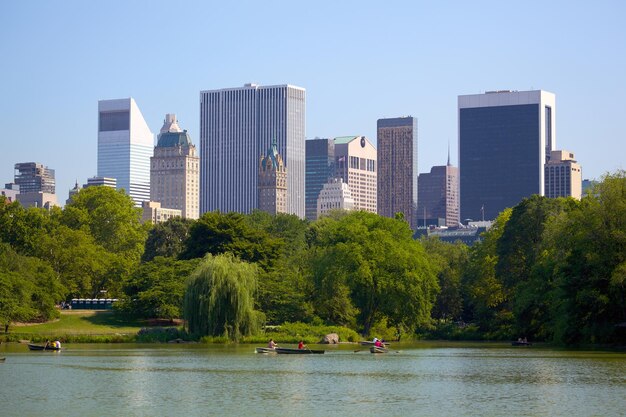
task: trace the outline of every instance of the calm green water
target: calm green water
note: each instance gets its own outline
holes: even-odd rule
[[[563,351],[536,348],[513,348],[503,345],[434,345],[425,343],[399,346],[400,352],[375,356],[365,351],[354,353],[358,346],[329,347],[324,355],[262,355],[253,353],[254,346],[144,345],[68,345],[63,353],[29,352],[24,344],[0,345],[0,357],[6,357],[6,363],[0,363],[0,415],[5,416],[295,416],[529,416],[626,416],[626,353]]]

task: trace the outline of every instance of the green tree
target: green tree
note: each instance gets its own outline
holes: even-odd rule
[[[66,206],[60,216],[60,223],[71,229],[81,231],[91,236],[96,247],[88,248],[88,254],[101,257],[96,262],[92,259],[85,262],[92,263],[86,267],[85,274],[89,276],[89,289],[79,287],[79,291],[88,291],[90,296],[94,297],[105,291],[109,297],[120,295],[122,280],[129,275],[136,266],[143,252],[149,226],[140,224],[140,209],[136,208],[131,198],[122,191],[100,186],[82,189]]]
[[[345,322],[356,316],[358,325],[366,335],[377,321],[386,320],[391,326],[413,328],[419,324],[429,322],[431,309],[438,289],[435,273],[427,259],[420,243],[413,240],[411,230],[404,221],[388,218],[365,212],[354,212],[328,216],[314,223],[309,234],[311,248],[310,267],[314,289],[314,305],[321,318],[333,321],[339,318]]]
[[[12,248],[21,254],[31,256],[36,253],[38,244],[43,237],[50,234],[57,224],[52,213],[57,213],[58,208],[51,212],[42,208],[24,208],[19,202],[15,202],[8,204],[5,196],[0,196],[0,241],[10,244]]]
[[[258,278],[258,296],[256,300],[258,308],[265,313],[268,323],[296,322],[297,321],[308,322],[313,319],[313,308],[306,296],[309,289],[304,276],[306,265],[306,233],[308,229],[308,222],[290,214],[282,214],[272,215],[259,210],[255,210],[244,218],[250,227],[258,229],[282,241],[279,254],[270,267],[260,271]]]
[[[465,321],[476,323],[487,338],[510,338],[512,334],[513,315],[508,304],[509,292],[497,275],[496,268],[498,261],[497,244],[511,215],[511,209],[505,209],[497,218],[491,228],[482,235],[482,241],[474,245],[470,250],[469,262],[463,276],[462,290],[464,295],[463,317]]]
[[[201,260],[195,259],[187,261],[179,261],[169,257],[162,257],[158,256],[151,261],[141,264],[123,284],[123,290],[126,297],[117,307],[122,311],[131,315],[143,318],[159,318],[172,319],[182,317],[182,306],[187,281]]]
[[[188,239],[191,226],[195,221],[178,217],[174,217],[163,223],[156,224],[148,233],[148,237],[145,245],[145,249],[142,258],[142,262],[148,262],[159,256],[176,258],[181,254],[185,247],[185,241]]]
[[[86,230],[93,236],[95,242],[113,253],[123,254],[128,260],[137,261],[143,252],[149,226],[140,224],[141,210],[135,207],[132,199],[121,190],[116,190],[109,187],[100,186],[82,189],[78,194],[74,195],[69,204],[64,208],[61,222],[71,228]]]
[[[466,269],[469,258],[469,250],[466,244],[460,243],[451,244],[442,241],[437,238],[429,237],[421,240],[427,254],[437,273],[438,281],[440,289],[431,314],[434,319],[446,320],[460,318],[463,310],[462,278],[463,272]]]
[[[190,332],[197,335],[224,336],[232,340],[238,340],[241,336],[250,335],[258,331],[261,321],[261,316],[254,308],[254,297],[257,281],[257,269],[255,265],[240,261],[231,254],[224,254],[216,256],[207,255],[192,274],[185,293],[183,314]]]
[[[543,259],[550,253],[544,241],[544,233],[547,223],[563,212],[569,210],[578,203],[573,199],[552,199],[536,195],[525,199],[513,208],[511,215],[496,246],[498,257],[495,273],[506,288],[509,295],[509,310],[513,313],[515,320],[513,333],[534,339],[549,337],[548,323],[550,319],[550,311],[551,301],[547,296],[553,288],[553,282],[549,269],[541,268],[550,259]]]
[[[116,265],[117,256],[108,252],[101,246],[96,244],[92,236],[84,230],[75,230],[61,224],[53,231],[40,237],[36,250],[35,255],[48,263],[55,273],[58,280],[67,290],[68,295],[78,298],[83,297],[95,298],[99,295],[99,291],[107,286],[108,281],[113,281],[118,269]],[[113,291],[109,284],[109,290]]]
[[[0,321],[5,327],[7,333],[10,323],[17,321],[44,321],[59,316],[54,304],[61,300],[65,289],[58,283],[51,268],[44,262],[36,258],[19,255],[8,245],[0,242]]]
[[[190,259],[202,257],[207,253],[215,255],[229,252],[247,262],[256,263],[267,271],[280,255],[283,241],[273,237],[263,230],[250,226],[243,214],[232,212],[224,214],[216,211],[206,213],[190,227],[190,235],[186,242],[184,251],[180,255],[180,259]]]
[[[592,194],[582,199],[580,204],[566,216],[559,217],[552,226],[551,236],[555,262],[554,268],[555,289],[552,297],[553,303],[553,325],[555,341],[566,344],[595,343],[625,343],[626,338],[616,325],[626,323],[626,171],[618,171],[603,178]]]

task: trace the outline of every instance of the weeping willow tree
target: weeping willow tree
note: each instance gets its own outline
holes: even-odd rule
[[[254,301],[253,297],[257,284],[257,266],[241,261],[229,253],[216,256],[207,255],[190,277],[184,299],[183,314],[190,332],[202,336],[223,336],[233,340],[239,340],[240,336],[254,334],[261,324],[261,313],[254,310]]]

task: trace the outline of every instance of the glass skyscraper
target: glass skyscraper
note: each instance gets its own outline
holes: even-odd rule
[[[275,140],[278,152],[283,157],[287,173],[287,212],[305,218],[305,113],[306,89],[290,85],[262,86],[247,83],[244,87],[202,91],[200,95],[200,185],[200,212],[214,211],[248,213],[258,207],[258,168],[260,159]]]
[[[306,140],[306,217],[309,221],[317,219],[317,203],[320,192],[324,186],[334,175],[334,164],[335,156],[333,139],[320,139],[318,138]]]
[[[535,194],[544,195],[544,165],[551,150],[555,148],[555,94],[539,90],[537,91],[497,91],[484,94],[458,96],[459,136],[460,204],[461,219],[485,220],[494,220],[503,209],[517,205],[524,198]]]
[[[98,102],[98,160],[97,175],[100,177],[115,178],[117,182],[117,188],[125,190],[127,194],[131,196],[138,208],[143,201],[150,201],[150,159],[153,153],[154,137],[143,117],[134,99],[126,98],[127,99],[104,100]]]

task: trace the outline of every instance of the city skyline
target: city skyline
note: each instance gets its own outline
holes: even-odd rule
[[[452,143],[452,164],[458,166],[456,96],[503,89],[518,90],[543,89],[557,94],[559,107],[558,147],[573,151],[583,168],[583,178],[592,179],[625,166],[622,153],[605,153],[605,148],[619,149],[626,130],[620,120],[626,110],[623,98],[626,88],[621,74],[626,73],[626,57],[615,51],[624,50],[626,31],[621,22],[626,5],[616,0],[592,5],[567,2],[504,4],[495,1],[478,4],[414,4],[408,2],[389,7],[367,2],[337,4],[324,1],[314,6],[283,4],[263,5],[253,3],[233,4],[187,2],[176,7],[177,20],[185,23],[186,30],[171,34],[161,30],[172,18],[165,2],[98,5],[69,1],[62,7],[52,3],[9,3],[2,11],[0,33],[5,40],[0,51],[15,63],[0,70],[4,80],[0,109],[5,124],[20,128],[20,146],[5,141],[0,157],[0,183],[11,182],[15,162],[37,161],[56,170],[59,201],[64,201],[77,179],[80,184],[97,174],[97,100],[131,96],[138,102],[151,131],[157,131],[164,113],[176,113],[193,138],[199,138],[198,92],[252,82],[267,85],[291,83],[307,89],[307,112],[306,139],[354,134],[376,139],[376,119],[409,115],[419,118],[419,166],[422,173],[445,160],[448,142]],[[168,50],[185,62],[175,71],[157,62]],[[321,24],[319,31],[304,30],[305,22]],[[354,31],[355,25],[381,28],[377,31]],[[133,36],[116,28],[133,27]],[[305,15],[306,19],[291,19],[295,15]]]

